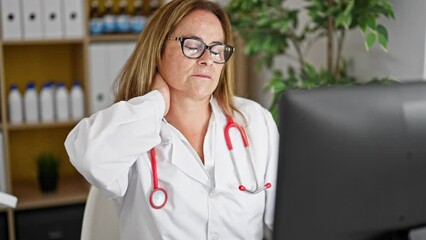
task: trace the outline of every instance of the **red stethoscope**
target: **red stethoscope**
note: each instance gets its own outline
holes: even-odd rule
[[[232,118],[227,117],[227,123],[225,127],[224,133],[227,146],[231,154],[231,158],[236,172],[237,178],[240,184],[238,188],[241,191],[246,192],[252,194],[256,194],[261,192],[271,187],[271,183],[267,183],[263,186],[260,186],[258,179],[255,172],[255,168],[251,157],[247,135],[242,127],[234,122]],[[242,184],[239,170],[236,166],[236,162],[233,150],[232,142],[230,137],[229,132],[231,128],[235,128],[239,131],[242,138],[243,143],[246,150],[246,154],[249,160],[252,176],[255,181],[255,188],[251,189],[248,189]],[[153,189],[150,195],[150,202],[151,206],[155,209],[161,209],[167,203],[168,197],[166,190],[158,187],[158,182],[156,152],[154,147],[150,151],[152,172],[153,178]]]

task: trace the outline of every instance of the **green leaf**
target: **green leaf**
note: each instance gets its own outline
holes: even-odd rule
[[[386,1],[386,3],[384,3],[384,8],[385,8],[388,15],[389,16],[393,19],[395,19],[395,15],[394,13],[392,4]]]
[[[362,34],[363,34],[364,36],[367,31],[367,26],[368,28],[366,21],[360,21],[359,23],[359,27]]]
[[[267,86],[271,89],[274,94],[277,93],[282,92],[285,88],[285,83],[280,79],[272,79],[268,84]]]
[[[367,36],[364,41],[365,41],[365,46],[367,50],[371,49],[372,45],[375,43],[376,39],[376,34],[374,32],[370,32]]]
[[[279,30],[282,34],[287,32],[290,28],[290,24],[287,20],[286,22],[282,22],[282,25]]]
[[[376,22],[376,18],[372,16],[368,16],[366,19],[366,23],[369,28],[373,30],[376,30],[377,26]]]
[[[388,33],[386,29],[383,25],[378,25],[377,28],[378,37],[378,41],[381,47],[385,50],[387,50],[388,40]]]
[[[257,26],[260,27],[268,26],[270,24],[271,20],[269,17],[261,17],[263,18],[258,19],[256,23]]]
[[[344,11],[344,15],[349,16],[351,13],[354,7],[354,2],[355,4],[354,0],[350,0]]]
[[[344,11],[336,16],[336,27],[343,26],[348,30],[352,22],[352,18],[351,14],[354,7],[354,0],[350,0],[346,6]],[[338,12],[341,10],[337,9],[336,8],[336,12]]]

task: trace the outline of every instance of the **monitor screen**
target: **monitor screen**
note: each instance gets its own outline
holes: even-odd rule
[[[368,85],[329,87],[312,90],[301,90],[289,91],[283,94],[280,103],[280,147],[275,215],[274,240],[333,240],[406,239],[407,230],[426,225],[426,82],[402,84]]]

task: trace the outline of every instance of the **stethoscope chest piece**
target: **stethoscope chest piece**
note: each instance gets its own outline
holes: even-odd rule
[[[157,165],[157,164],[155,147],[150,150],[151,159],[151,163],[153,178],[153,190],[151,191],[150,198],[150,202],[151,206],[155,209],[160,209],[165,206],[166,202],[167,204],[168,196],[166,190],[158,187]]]
[[[164,189],[160,188],[157,188],[152,191],[150,195],[150,203],[153,208],[158,209],[164,207],[167,202],[168,198],[167,193]]]

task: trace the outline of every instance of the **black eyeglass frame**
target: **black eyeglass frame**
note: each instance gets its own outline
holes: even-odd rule
[[[190,59],[198,59],[202,57],[204,55],[205,51],[205,50],[209,50],[210,54],[212,54],[211,49],[212,47],[216,46],[221,45],[225,46],[225,50],[226,48],[230,49],[230,53],[228,58],[223,62],[218,62],[213,60],[213,62],[217,63],[218,64],[223,64],[227,63],[232,56],[235,51],[235,47],[228,45],[224,43],[215,43],[211,45],[210,46],[204,43],[200,38],[196,37],[170,37],[166,39],[168,40],[172,40],[179,41],[180,43],[182,54],[186,57]],[[197,57],[191,57],[187,56],[184,52],[184,41],[188,39],[196,40],[200,42],[204,45],[202,53]]]

